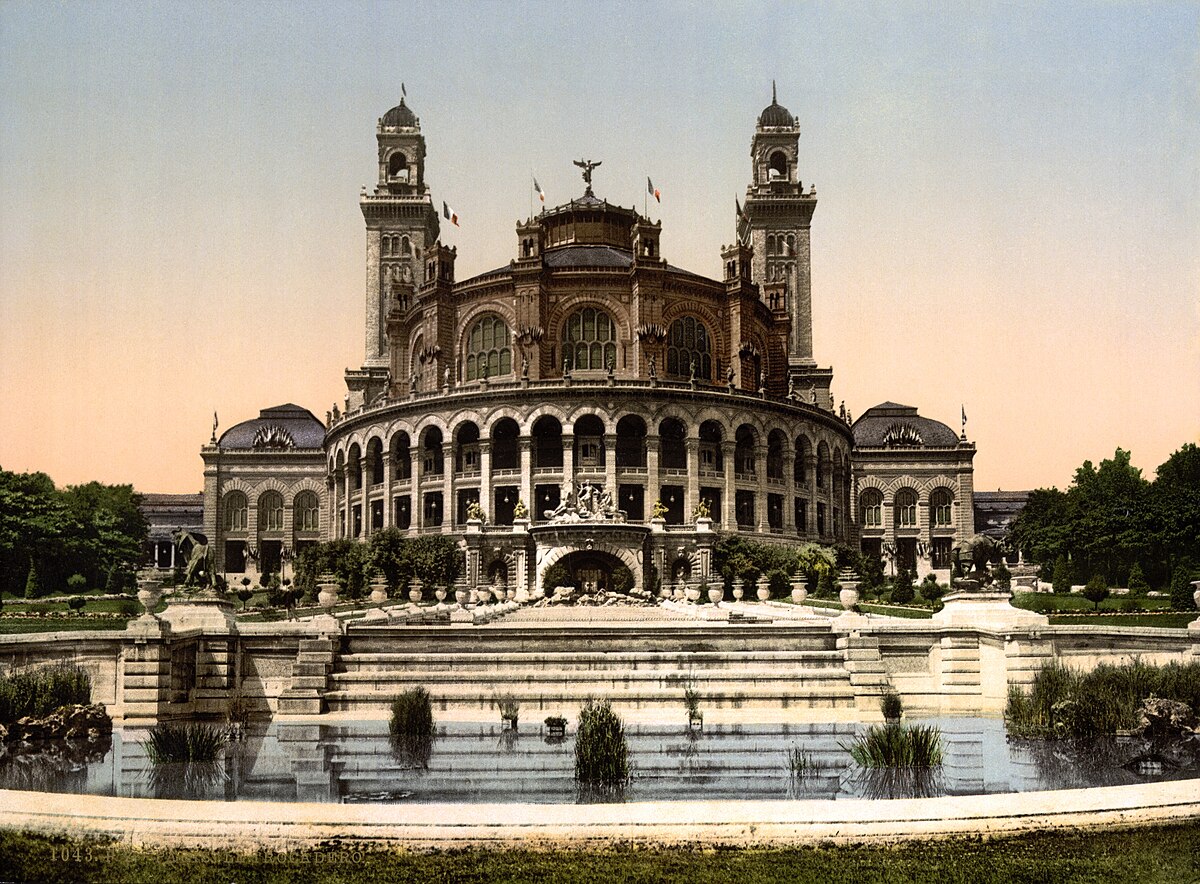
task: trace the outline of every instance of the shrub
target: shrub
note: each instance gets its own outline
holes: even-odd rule
[[[560,562],[556,562],[547,568],[543,576],[543,585],[549,595],[556,586],[575,586],[575,582],[572,578],[570,572],[565,565]]]
[[[831,569],[825,568],[820,570],[817,586],[817,596],[825,598],[833,597],[837,591],[832,571]]]
[[[63,706],[90,703],[91,693],[90,676],[86,670],[76,666],[58,665],[52,667],[0,677],[0,724],[10,724],[25,716],[41,717]]]
[[[1187,611],[1195,609],[1194,592],[1190,584],[1191,570],[1190,562],[1177,564],[1172,573],[1170,588],[1171,607],[1176,610]]]
[[[589,700],[581,710],[575,742],[575,779],[585,786],[619,790],[629,781],[628,749],[622,719],[612,710],[608,701],[595,701]]]
[[[67,584],[68,591],[74,594],[80,594],[86,591],[87,585],[87,580],[83,575],[76,573],[67,578]]]
[[[1098,610],[1098,605],[1109,597],[1110,591],[1107,583],[1103,577],[1099,575],[1094,575],[1087,583],[1083,591],[1084,598],[1093,603],[1094,609]]]
[[[693,720],[702,718],[702,714],[699,707],[700,694],[692,685],[688,685],[684,691],[684,701],[689,720]]]
[[[42,590],[41,581],[37,571],[36,564],[31,560],[27,575],[24,592],[25,599],[34,599],[39,598],[42,594]]]
[[[1131,568],[1128,580],[1128,588],[1131,595],[1136,596],[1142,596],[1146,594],[1150,588],[1140,564],[1135,562]]]
[[[787,572],[781,569],[774,569],[766,573],[768,582],[771,598],[783,598],[787,597],[790,591],[790,578]]]
[[[943,750],[941,734],[936,727],[925,725],[886,724],[882,726],[871,726],[865,734],[858,736],[849,748],[850,755],[861,768],[925,768],[939,766],[942,762]]]
[[[519,713],[519,701],[511,694],[506,694],[499,695],[496,699],[496,704],[500,710],[501,718],[513,721],[514,725],[518,721]]]
[[[427,690],[423,687],[417,687],[402,693],[393,700],[391,707],[390,731],[392,735],[428,739],[432,738],[434,724],[431,699]]]
[[[146,753],[155,764],[205,762],[215,761],[226,739],[224,731],[213,726],[198,724],[178,725],[158,725],[149,730],[149,740],[142,744]]]
[[[945,589],[937,580],[936,575],[931,572],[925,577],[920,586],[920,594],[923,599],[933,604],[940,600],[945,593]]]
[[[898,604],[909,604],[915,599],[912,573],[905,568],[901,568],[895,578],[890,598],[891,602]]]
[[[1005,562],[1002,558],[992,573],[993,580],[997,587],[1004,590],[1011,589],[1011,574]]]
[[[1057,594],[1068,594],[1071,588],[1072,580],[1070,569],[1065,555],[1060,555],[1056,560],[1054,568],[1052,580],[1053,592]]]
[[[887,720],[896,720],[900,719],[903,713],[903,704],[901,696],[894,690],[889,688],[884,691],[880,699],[880,706],[883,717]]]
[[[545,718],[544,722],[547,728],[560,728],[565,729],[567,722],[566,718],[562,716],[556,716],[552,715]]]
[[[74,611],[78,611],[85,607],[87,600],[85,597],[76,595],[69,599],[67,603],[69,608]]]

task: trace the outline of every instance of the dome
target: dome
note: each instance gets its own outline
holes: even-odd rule
[[[390,128],[414,128],[419,126],[418,119],[402,98],[400,104],[387,111],[382,118],[382,126]]]
[[[770,127],[795,127],[795,119],[788,110],[777,102],[774,82],[772,88],[772,102],[759,114],[758,123],[759,128]]]
[[[891,402],[885,402],[868,410],[855,421],[852,432],[855,448],[925,448],[956,447],[960,440],[957,434],[946,424],[920,416],[916,408]]]
[[[289,450],[321,450],[324,440],[326,426],[310,412],[296,405],[289,404],[263,409],[258,418],[244,421],[225,431],[218,442],[219,447],[224,449],[276,451]]]

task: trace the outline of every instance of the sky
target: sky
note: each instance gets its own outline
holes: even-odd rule
[[[811,238],[815,358],[834,369],[834,396],[855,414],[890,399],[957,428],[965,408],[978,490],[1067,486],[1077,466],[1126,447],[1147,476],[1184,442],[1200,442],[1200,2],[1180,3],[619,3],[52,3],[0,2],[0,468],[48,473],[60,486],[98,479],[148,492],[198,492],[214,410],[224,429],[270,406],[294,401],[320,416],[344,395],[343,371],[363,362],[365,234],[357,195],[376,179],[375,122],[406,91],[428,141],[427,182],[462,218],[442,236],[458,249],[458,279],[506,264],[516,253],[515,221],[530,214],[532,175],[554,205],[580,195],[577,157],[604,161],[593,177],[598,196],[641,209],[647,175],[661,190],[662,254],[670,263],[716,278],[721,245],[734,239],[733,203],[750,181],[749,141],[772,84],[801,127],[799,177],[819,191]]]

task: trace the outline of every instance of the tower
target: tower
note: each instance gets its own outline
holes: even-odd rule
[[[385,382],[389,359],[386,335],[386,320],[392,301],[399,290],[421,285],[425,280],[426,253],[438,239],[439,220],[424,178],[426,147],[419,120],[402,98],[399,105],[386,112],[377,123],[378,181],[372,194],[364,189],[359,200],[367,232],[366,267],[365,356],[362,371],[348,373],[347,382],[353,398],[356,390],[370,399],[370,392]]]
[[[786,286],[787,310],[791,323],[788,352],[789,369],[814,367],[812,333],[810,238],[810,226],[817,200],[814,186],[806,194],[797,173],[799,128],[797,121],[786,108],[778,104],[773,83],[771,103],[759,115],[751,146],[752,184],[748,187],[744,209],[749,226],[750,240],[754,250],[752,280],[764,289],[771,283],[784,282]]]

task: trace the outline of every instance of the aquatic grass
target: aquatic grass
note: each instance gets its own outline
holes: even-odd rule
[[[882,694],[880,700],[881,713],[885,719],[890,721],[894,720],[898,721],[903,716],[903,702],[901,696],[894,689],[888,688]]]
[[[930,725],[909,725],[890,723],[882,726],[872,726],[863,734],[858,735],[850,746],[846,747],[854,761],[862,768],[926,768],[941,765],[943,756],[943,744],[940,730]]]
[[[10,674],[0,678],[0,724],[9,725],[26,716],[44,716],[63,706],[91,703],[91,679],[87,671],[81,667],[66,665],[57,665],[22,673]]]
[[[142,744],[147,755],[156,765],[215,761],[226,741],[225,730],[207,725],[190,723],[179,725],[161,724],[150,729],[148,741]]]
[[[619,797],[630,778],[629,753],[622,720],[612,709],[609,702],[588,700],[580,712],[575,741],[575,778],[583,788],[582,799],[610,800]]]
[[[431,699],[427,690],[423,687],[417,687],[404,692],[393,699],[391,709],[390,731],[392,735],[428,739],[432,738],[434,724]]]

